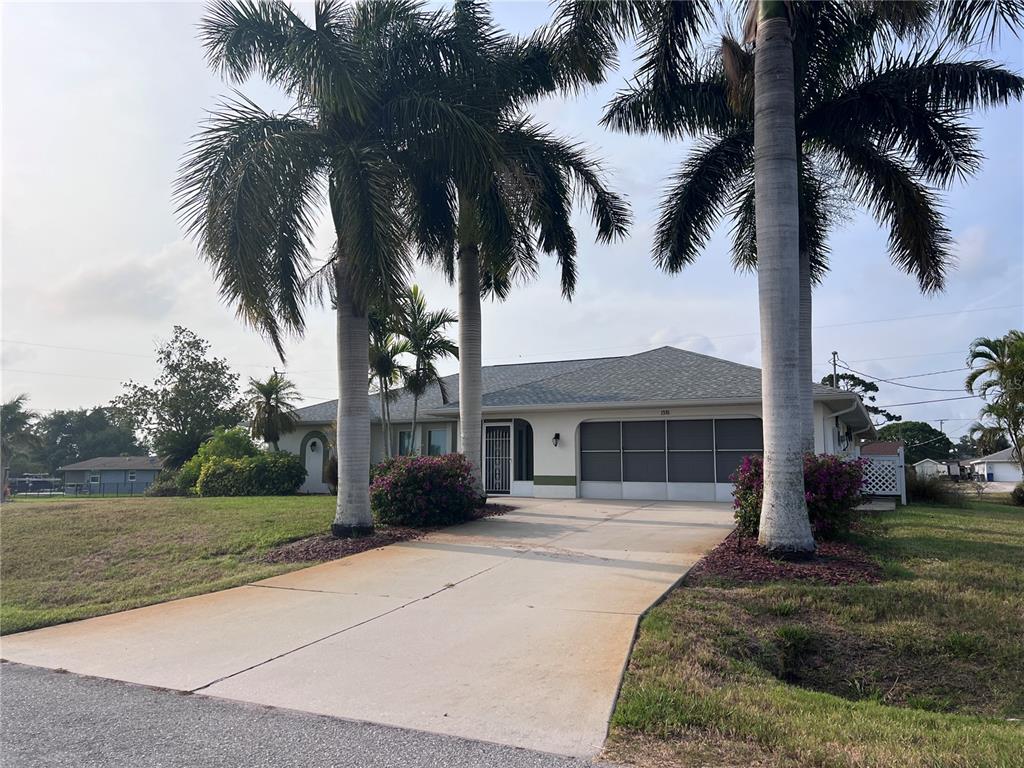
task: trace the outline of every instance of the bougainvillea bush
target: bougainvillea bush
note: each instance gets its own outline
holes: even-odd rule
[[[463,454],[454,453],[441,456],[415,456],[390,459],[373,468],[370,492],[372,510],[377,524],[418,527],[433,527],[449,525],[469,520],[484,501],[474,490],[470,464]]]
[[[804,486],[811,525],[816,537],[828,539],[847,532],[853,520],[854,510],[862,500],[865,463],[862,459],[845,460],[836,455],[807,453],[804,458]],[[748,536],[757,536],[758,532],[763,491],[763,461],[761,456],[746,456],[739,468],[730,478],[735,485],[734,496],[735,519],[741,533]]]

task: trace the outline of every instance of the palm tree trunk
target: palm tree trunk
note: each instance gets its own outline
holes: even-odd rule
[[[391,453],[390,427],[386,407],[386,388],[382,380],[379,387],[380,411],[380,415],[382,427],[382,441],[385,454],[385,458],[390,457]]]
[[[815,428],[813,390],[814,383],[813,374],[812,287],[810,260],[810,253],[805,249],[801,249],[799,268],[799,329],[800,349],[799,347],[801,386],[801,432],[802,442],[801,447],[804,452],[814,452],[815,448],[814,432]]]
[[[418,406],[419,396],[414,394],[414,401],[411,426],[410,449],[410,455],[418,455],[417,427],[418,411]]]
[[[350,537],[368,535],[374,531],[369,499],[370,431],[369,396],[366,383],[369,348],[369,334],[366,313],[355,304],[344,261],[339,258],[336,270],[338,369],[339,394],[337,412],[338,480],[336,513],[331,531],[335,537]]]
[[[479,250],[476,241],[465,242],[464,234],[460,226],[460,242],[458,256],[459,307],[459,419],[461,451],[471,463],[475,487],[480,494],[484,493],[481,468],[482,456],[482,377],[480,275]]]
[[[800,308],[799,206],[794,91],[793,54],[790,28],[782,2],[762,3],[767,12],[758,23],[755,65],[755,192],[759,301],[762,348],[762,390],[764,437],[764,485],[759,542],[765,549],[782,554],[807,555],[815,551],[804,494],[801,421],[802,415],[799,312]]]

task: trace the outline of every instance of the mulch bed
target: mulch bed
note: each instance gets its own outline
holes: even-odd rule
[[[397,526],[377,526],[372,535],[353,539],[336,538],[328,534],[309,537],[279,546],[269,551],[262,559],[270,563],[296,563],[329,561],[337,559],[404,541],[414,540],[440,528],[417,528]],[[512,505],[488,503],[470,519],[474,520],[503,514],[514,509]]]
[[[734,531],[691,570],[687,580],[694,585],[719,580],[743,583],[761,583],[783,580],[792,580],[831,584],[875,583],[881,580],[881,568],[864,550],[854,544],[837,542],[819,542],[814,559],[803,561],[789,561],[770,557],[759,548],[755,538],[743,536]]]

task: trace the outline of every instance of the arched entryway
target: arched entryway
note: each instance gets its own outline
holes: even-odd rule
[[[307,471],[307,477],[300,489],[303,493],[329,493],[329,488],[324,480],[330,453],[329,444],[326,435],[321,431],[315,430],[306,434],[302,441],[300,449],[300,457]]]

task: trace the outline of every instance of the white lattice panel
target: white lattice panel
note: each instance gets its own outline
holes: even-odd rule
[[[866,463],[864,478],[864,493],[868,495],[901,495],[900,474],[902,469],[897,458],[871,456],[863,457]]]

